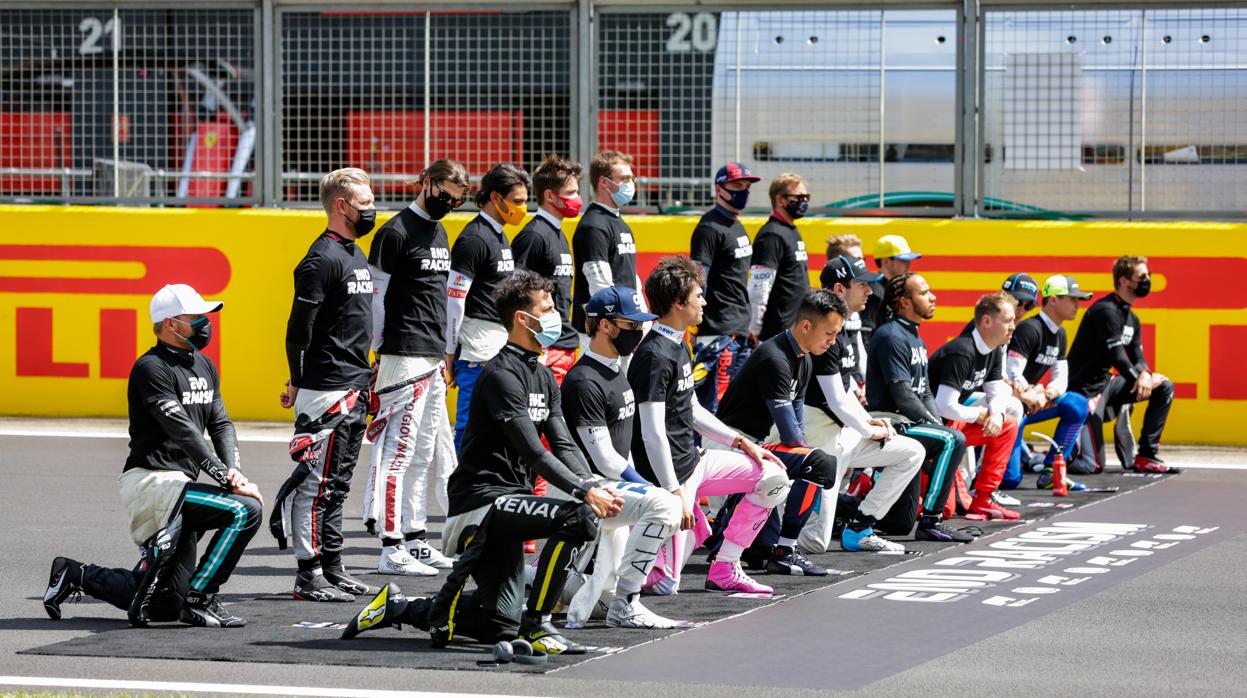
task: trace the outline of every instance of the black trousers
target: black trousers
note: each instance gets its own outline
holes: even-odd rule
[[[559,599],[570,567],[587,543],[597,538],[598,521],[588,506],[580,502],[528,495],[505,495],[496,500],[477,527],[464,532],[462,551],[442,588],[434,598],[428,611],[428,623],[434,632],[444,632],[447,640],[463,635],[487,643],[513,639],[518,635],[524,596],[523,544],[526,540],[547,539],[541,553],[527,608],[534,613],[550,613]],[[469,592],[463,591],[470,577],[477,587]]]
[[[1096,472],[1101,472],[1105,463],[1105,446],[1102,434],[1104,422],[1115,420],[1123,406],[1137,403],[1133,390],[1135,386],[1134,381],[1115,374],[1110,379],[1101,395],[1100,403],[1088,418],[1086,427],[1090,435],[1095,452]],[[1147,401],[1142,428],[1137,444],[1137,455],[1152,458],[1156,457],[1174,395],[1174,386],[1169,379],[1153,390]],[[1120,439],[1115,439],[1115,449],[1120,462],[1127,468],[1132,467],[1134,454],[1128,452],[1128,443],[1122,443],[1129,431]]]
[[[921,471],[929,477],[925,494],[921,489],[921,474],[917,475],[890,510],[879,522],[878,528],[881,532],[892,535],[907,535],[911,530],[920,510],[926,515],[941,516],[955,480],[956,470],[965,454],[966,444],[964,435],[960,431],[941,425],[924,425],[896,423],[896,433],[918,440],[926,452]]]
[[[175,620],[187,595],[192,591],[208,596],[215,594],[230,577],[240,558],[262,521],[261,506],[257,499],[232,493],[222,488],[211,485],[193,483],[186,485],[181,502],[174,515],[182,518],[181,534],[171,561],[172,567],[168,583],[152,601],[152,617],[157,620]],[[145,555],[133,569],[103,567],[92,564],[83,565],[83,592],[122,609],[128,609],[143,580],[150,560]],[[215,531],[197,564],[198,543],[203,533]]]

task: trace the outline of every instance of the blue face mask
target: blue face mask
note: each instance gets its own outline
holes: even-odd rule
[[[750,193],[748,189],[736,191],[733,191],[722,188],[720,190],[720,200],[738,211],[743,210],[746,206]]]
[[[532,332],[543,349],[549,348],[558,340],[562,332],[562,320],[557,311],[551,311],[538,317],[525,312],[524,314],[540,323],[540,330],[535,330],[529,325],[527,329]]]
[[[616,207],[621,208],[631,202],[635,194],[635,184],[632,182],[626,182],[624,183],[616,183],[619,188],[610,194],[612,200]]]

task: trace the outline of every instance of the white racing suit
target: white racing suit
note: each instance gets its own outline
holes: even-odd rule
[[[409,357],[382,355],[379,360],[375,394],[377,412],[366,432],[373,445],[368,484],[364,493],[363,521],[370,532],[375,532],[382,538],[403,539],[405,534],[427,531],[429,502],[435,500],[442,513],[448,510],[447,481],[458,464],[446,404],[446,386],[440,357]]]
[[[659,549],[678,530],[682,512],[682,502],[673,494],[656,485],[608,480],[600,482],[600,486],[612,491],[623,499],[623,507],[617,516],[599,520],[599,531],[593,571],[572,598],[567,613],[567,626],[573,628],[583,627],[588,618],[604,618],[615,593],[623,595],[638,593],[654,565]],[[586,566],[590,556],[583,554],[581,567]],[[562,493],[551,492],[552,496],[565,497]]]

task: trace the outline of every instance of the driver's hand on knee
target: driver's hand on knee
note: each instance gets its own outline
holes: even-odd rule
[[[623,501],[617,494],[601,487],[592,487],[586,495],[584,501],[599,519],[611,518],[619,513],[622,509]]]

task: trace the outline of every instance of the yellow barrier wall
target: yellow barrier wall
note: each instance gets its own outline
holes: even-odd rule
[[[320,212],[273,210],[146,209],[0,206],[0,415],[125,416],[125,376],[133,359],[153,342],[147,310],[150,294],[167,282],[191,282],[207,297],[225,301],[213,346],[220,363],[226,405],[235,419],[282,420],[290,417],[276,402],[285,379],[284,330],[291,299],[292,269],[325,223]],[[1247,444],[1241,424],[1247,405],[1247,377],[1237,353],[1247,346],[1247,295],[1240,290],[1247,275],[1247,225],[1211,223],[1157,223],[822,219],[801,222],[815,284],[826,237],[850,231],[864,239],[868,258],[875,239],[884,234],[903,234],[924,257],[913,267],[927,276],[939,298],[936,319],[925,331],[929,344],[952,334],[970,317],[973,300],[1014,271],[1025,271],[1040,280],[1053,273],[1072,273],[1097,296],[1111,288],[1111,261],[1123,252],[1151,256],[1155,291],[1136,308],[1145,326],[1144,337],[1156,367],[1178,383],[1178,397],[1165,439],[1175,442]],[[695,218],[655,216],[629,218],[639,246],[642,275],[665,253],[686,251]],[[455,214],[445,222],[453,237],[470,218]],[[744,221],[751,234],[761,225],[761,218]]]

